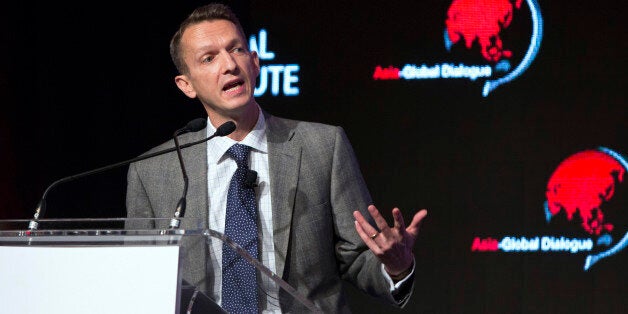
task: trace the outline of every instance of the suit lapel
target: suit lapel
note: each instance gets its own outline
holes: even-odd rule
[[[207,227],[208,221],[207,186],[207,142],[199,144],[183,149],[183,157],[189,182],[187,202],[185,217],[194,218],[200,218],[202,223],[200,227]],[[206,137],[206,129],[189,134],[189,136],[183,138],[182,144],[201,140]]]
[[[295,131],[280,120],[264,112],[267,125],[267,133],[269,156],[269,165],[271,188],[273,227],[273,236],[276,255],[276,272],[281,277],[284,270],[290,236],[292,217],[296,192],[297,188],[301,153],[301,146],[293,139]]]

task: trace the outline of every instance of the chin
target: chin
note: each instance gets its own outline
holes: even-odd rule
[[[248,108],[254,104],[253,102],[249,101],[240,101],[234,102],[236,101],[232,101],[227,103],[223,106],[223,109],[227,112],[237,113],[241,113],[246,112],[247,108]]]

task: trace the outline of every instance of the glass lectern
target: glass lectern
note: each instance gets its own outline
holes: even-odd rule
[[[29,314],[83,313],[132,314],[138,313],[165,314],[223,313],[225,312],[196,286],[186,281],[184,274],[192,268],[186,255],[203,247],[212,237],[225,242],[239,254],[257,268],[262,276],[268,276],[282,289],[312,312],[321,313],[315,305],[236,244],[221,233],[203,228],[203,223],[194,218],[181,218],[186,229],[172,229],[167,227],[171,219],[147,219],[120,218],[116,219],[39,219],[36,229],[29,229],[30,220],[0,220],[0,306],[3,312]],[[140,228],[129,228],[129,226],[145,226]]]

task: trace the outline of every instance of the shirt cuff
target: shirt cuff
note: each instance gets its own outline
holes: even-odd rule
[[[387,282],[389,283],[390,287],[390,291],[393,295],[397,293],[401,289],[408,280],[410,278],[411,278],[414,273],[415,267],[415,263],[414,258],[411,269],[411,271],[403,279],[395,283],[388,273],[386,272],[383,264],[382,263],[380,268],[383,275]]]

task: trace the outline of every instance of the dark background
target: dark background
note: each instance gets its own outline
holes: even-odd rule
[[[547,227],[542,209],[548,179],[561,161],[580,151],[603,146],[628,155],[625,72],[627,43],[625,5],[619,1],[539,1],[544,21],[542,47],[529,69],[516,79],[482,98],[482,79],[373,81],[372,74],[377,65],[431,64],[455,59],[459,52],[447,53],[443,41],[444,20],[451,1],[236,1],[230,2],[250,36],[263,27],[269,32],[269,49],[276,53],[276,59],[262,64],[299,64],[299,96],[259,97],[261,106],[275,115],[343,126],[353,144],[376,205],[385,212],[398,205],[408,220],[420,208],[430,209],[415,249],[417,272],[414,296],[402,313],[619,313],[628,306],[628,253],[622,252],[583,272],[584,255],[564,253],[474,253],[469,250],[474,237],[561,235],[561,230]],[[166,3],[107,2],[23,1],[4,5],[0,13],[0,219],[30,218],[46,187],[57,179],[131,158],[170,138],[175,130],[205,113],[200,103],[184,96],[174,85],[175,70],[168,53],[168,41],[182,19],[204,1],[190,1]],[[125,167],[56,187],[48,196],[48,217],[124,217]],[[527,48],[529,13],[526,2],[515,12],[509,34],[504,32],[505,45],[519,55]],[[353,309],[356,313],[398,312],[370,299],[349,287]],[[618,198],[628,195],[625,183],[615,191]],[[617,226],[624,233],[628,224]]]

